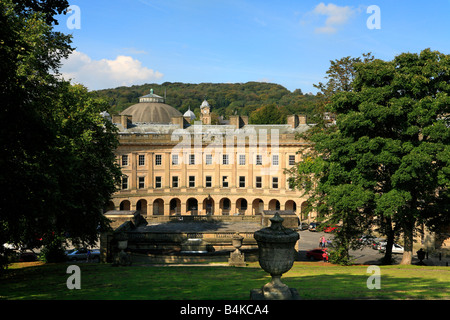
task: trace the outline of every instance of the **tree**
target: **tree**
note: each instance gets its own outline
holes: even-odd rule
[[[419,54],[405,53],[388,62],[376,60],[355,64],[356,75],[353,82],[351,91],[341,91],[332,95],[328,110],[337,114],[336,126],[310,134],[309,139],[314,145],[314,152],[311,158],[298,165],[297,183],[313,193],[312,200],[319,212],[345,222],[345,217],[359,214],[366,228],[370,221],[376,222],[387,237],[387,250],[384,262],[389,262],[394,237],[403,233],[405,252],[401,263],[411,264],[414,229],[423,223],[433,230],[440,224],[449,224],[449,205],[450,125],[449,121],[450,107],[450,56],[426,49]],[[359,200],[355,196],[360,193]]]
[[[99,115],[107,108],[106,102],[92,98],[85,88],[71,86],[57,77],[61,59],[66,58],[72,50],[70,46],[71,37],[52,30],[50,14],[66,1],[30,1],[21,3],[39,4],[44,11],[35,11],[33,7],[16,6],[11,0],[0,1],[0,90],[2,102],[0,113],[0,144],[3,150],[0,160],[1,171],[0,180],[0,243],[9,242],[25,244],[32,246],[40,245],[39,238],[49,244],[63,233],[74,239],[92,241],[98,232],[97,228],[106,226],[101,211],[109,199],[120,174],[113,153],[117,140],[112,124]]]
[[[250,123],[255,124],[282,124],[286,123],[286,116],[285,112],[282,108],[278,107],[274,104],[270,104],[259,108],[251,113],[249,119]]]

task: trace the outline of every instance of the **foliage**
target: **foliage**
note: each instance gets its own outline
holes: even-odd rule
[[[106,226],[101,210],[109,199],[120,173],[115,161],[113,150],[118,145],[113,125],[100,116],[100,112],[106,110],[107,104],[99,99],[95,99],[82,86],[72,86],[58,79],[57,74],[61,59],[67,57],[72,50],[70,46],[71,37],[54,31],[47,16],[55,10],[59,11],[61,2],[47,1],[29,1],[25,3],[40,4],[44,11],[35,11],[33,7],[15,6],[11,0],[0,1],[0,42],[0,90],[2,98],[0,117],[0,143],[3,148],[0,164],[2,168],[0,175],[0,243],[10,242],[35,247],[52,234],[66,234],[70,237],[86,241],[93,241],[100,227]]]
[[[53,235],[47,238],[43,248],[39,255],[39,259],[47,263],[52,263],[65,262],[66,258],[65,252],[63,246],[64,238],[61,236],[57,236]]]
[[[249,118],[249,122],[253,124],[286,124],[286,112],[284,108],[278,108],[275,104],[271,104],[259,108],[254,111]]]
[[[376,223],[388,240],[385,261],[389,263],[393,239],[402,232],[405,239],[405,251],[403,263],[411,263],[414,227],[424,223],[434,231],[440,225],[448,225],[450,217],[449,210],[449,153],[450,128],[448,116],[450,112],[450,56],[426,49],[419,54],[401,54],[391,61],[372,60],[355,64],[356,75],[349,91],[339,91],[333,94],[326,110],[337,114],[336,126],[317,128],[308,134],[308,140],[314,144],[314,150],[298,165],[295,180],[298,186],[312,193],[311,202],[322,217],[342,222],[344,226],[353,226],[355,230],[350,230],[348,239],[353,238],[358,228],[361,233],[370,230],[370,223]]]

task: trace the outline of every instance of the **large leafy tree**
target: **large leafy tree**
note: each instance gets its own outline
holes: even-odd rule
[[[43,238],[51,243],[53,238],[65,234],[76,240],[92,241],[97,233],[97,228],[105,225],[101,210],[109,199],[120,173],[115,163],[113,152],[117,142],[112,124],[99,115],[108,106],[101,101],[91,98],[86,89],[60,81],[57,75],[61,59],[67,57],[72,50],[69,36],[52,30],[52,14],[62,11],[67,5],[67,1],[26,1],[15,4],[11,0],[0,1],[0,92],[1,96],[0,125],[0,144],[2,148],[0,159],[0,234],[0,243],[11,242],[35,245],[35,240]]]
[[[402,261],[403,265],[411,263],[415,227],[424,224],[434,231],[441,225],[448,225],[449,221],[450,142],[450,56],[427,49],[418,54],[405,53],[388,62],[376,60],[355,64],[356,74],[350,90],[336,92],[327,106],[328,110],[337,114],[336,125],[323,130],[317,130],[308,137],[314,145],[314,151],[299,164],[296,176],[298,184],[312,193],[311,201],[319,212],[333,221],[343,221],[343,231],[349,229],[350,239],[360,231],[367,230],[371,223],[376,223],[387,237],[388,242],[385,263],[390,261],[393,238],[401,234],[404,240],[405,251]]]

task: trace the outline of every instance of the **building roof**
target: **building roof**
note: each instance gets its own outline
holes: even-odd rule
[[[190,106],[189,109],[185,112],[183,116],[185,117],[189,117],[191,120],[195,120],[196,118],[195,114],[190,110]]]
[[[150,94],[142,96],[139,100],[140,102],[129,107],[120,113],[122,115],[128,115],[132,116],[133,123],[148,123],[167,124],[171,123],[171,118],[183,115],[177,110],[171,106],[163,102],[165,102],[164,98],[153,93],[153,88],[150,92]]]
[[[201,105],[200,108],[202,109],[208,107],[210,108],[210,106],[208,102],[206,101],[208,100],[204,100]]]

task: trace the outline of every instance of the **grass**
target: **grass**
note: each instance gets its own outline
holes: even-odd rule
[[[81,290],[69,290],[65,284],[70,274],[65,273],[69,264],[43,264],[35,263],[20,269],[21,264],[13,264],[0,278],[0,299],[15,300],[71,300],[75,299],[122,300],[242,300],[249,299],[250,289],[259,288],[270,280],[270,276],[261,269],[257,263],[250,263],[247,267],[239,268],[220,266],[154,266],[134,265],[130,267],[113,267],[107,264],[80,264],[81,274]],[[317,262],[295,262],[293,268],[281,278],[290,288],[296,288],[302,299],[440,299],[450,300],[450,269],[446,267],[416,266],[381,266],[381,288],[369,290],[365,282],[371,274],[367,272],[367,266],[349,266],[345,267]]]

